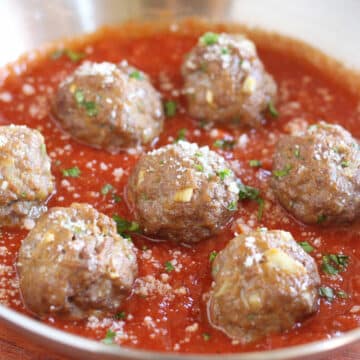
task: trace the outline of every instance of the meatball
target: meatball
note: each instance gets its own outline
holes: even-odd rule
[[[305,223],[311,224],[316,223],[344,223],[354,221],[360,214],[360,154],[358,142],[354,139],[348,131],[337,125],[331,125],[321,121],[319,124],[311,126],[306,132],[296,136],[284,136],[277,144],[273,159],[273,176],[271,182],[276,197],[283,206],[298,219]]]
[[[206,33],[199,39],[198,43],[190,52],[182,67],[182,72],[185,82],[184,90],[187,95],[189,113],[196,118],[219,122],[228,122],[237,121],[255,128],[264,122],[263,112],[275,101],[277,88],[273,78],[265,72],[264,67],[257,54],[254,43],[240,35]]]
[[[85,62],[60,84],[54,100],[53,110],[57,120],[65,131],[69,132],[76,140],[97,148],[101,148],[113,153],[151,143],[162,131],[163,123],[163,110],[160,95],[151,84],[147,75],[129,65],[124,60],[119,66],[108,62],[98,63]]]
[[[28,226],[34,223],[33,219],[38,218],[42,212],[46,211],[45,201],[53,191],[55,187],[54,179],[51,172],[51,162],[47,154],[44,139],[40,132],[29,128],[25,126],[19,126],[12,125],[8,126],[0,126],[0,226],[12,226],[21,225]]]
[[[214,283],[208,303],[208,316],[212,325],[225,333],[230,337],[244,343],[251,342],[269,334],[276,333],[289,329],[306,317],[318,310],[318,288],[320,280],[316,264],[313,258],[304,251],[295,241],[290,233],[278,230],[268,231],[264,228],[245,235],[241,235],[231,240],[227,246],[216,257],[213,263],[213,272]]]
[[[57,207],[51,209],[38,220],[36,227],[32,229],[21,245],[17,267],[20,281],[20,286],[24,302],[28,309],[41,317],[47,314],[56,313],[71,319],[80,319],[92,314],[100,315],[104,313],[116,311],[124,298],[128,295],[137,274],[137,263],[135,251],[131,242],[117,234],[115,222],[89,205],[73,203],[69,208]]]
[[[229,221],[237,207],[238,197],[238,189],[236,178],[229,165],[221,156],[205,147],[200,147],[196,144],[183,141],[174,144],[168,145],[148,153],[141,157],[130,176],[128,186],[128,198],[137,219],[146,234],[181,242],[197,242],[216,233]]]

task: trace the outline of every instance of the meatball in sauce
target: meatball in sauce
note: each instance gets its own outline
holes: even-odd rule
[[[159,94],[151,84],[147,75],[123,61],[118,65],[107,62],[100,63],[86,62],[76,69],[74,73],[68,77],[59,85],[53,105],[53,111],[56,118],[62,128],[77,140],[96,148],[104,149],[112,153],[149,144],[157,138],[163,128],[163,109]]]
[[[128,198],[137,219],[146,234],[180,242],[196,243],[219,232],[230,219],[237,208],[238,196],[238,188],[235,176],[228,163],[219,155],[207,147],[200,147],[196,144],[183,141],[174,144],[168,145],[148,153],[139,160],[129,179],[128,190]]]
[[[137,273],[137,263],[135,249],[131,242],[118,235],[114,221],[96,210],[90,205],[73,203],[69,208],[56,207],[51,209],[38,220],[36,227],[32,229],[21,245],[17,266],[19,274],[20,286],[23,299],[28,309],[38,316],[57,313],[69,319],[80,319],[93,314],[99,315],[114,312],[118,309],[124,299],[130,292]]]
[[[189,114],[195,118],[218,122],[239,122],[254,127],[260,126],[265,120],[263,114],[266,110],[275,100],[277,89],[274,79],[266,72],[262,63],[257,54],[255,44],[241,35],[206,33],[199,40],[197,45],[191,50],[182,67],[182,72],[185,83],[184,90],[187,96]]]
[[[305,223],[316,224],[342,223],[351,222],[360,216],[360,152],[357,140],[341,126],[328,124],[323,121],[310,127],[305,133],[295,136],[285,136],[278,141],[273,160],[273,168],[272,187],[280,203],[298,219]]]
[[[241,235],[231,240],[225,248],[215,258],[212,269],[214,284],[208,305],[208,313],[211,323],[232,338],[244,343],[250,342],[270,334],[284,331],[290,329],[299,321],[314,313],[318,308],[318,288],[320,284],[320,279],[315,261],[296,242],[290,233],[283,231],[262,229],[247,234]]]
[[[34,224],[34,220],[38,218],[46,209],[45,202],[54,190],[55,186],[54,178],[51,172],[51,162],[46,150],[45,140],[39,131],[23,126],[0,126],[0,226],[23,226],[30,229]]]

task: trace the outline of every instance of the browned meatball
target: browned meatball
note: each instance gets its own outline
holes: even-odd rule
[[[297,218],[306,223],[329,223],[350,222],[359,217],[360,213],[360,154],[358,142],[344,129],[340,126],[322,122],[312,126],[306,132],[298,136],[285,136],[278,142],[273,159],[273,170],[272,187],[280,203]]]
[[[116,311],[119,307],[124,297],[128,295],[137,274],[137,263],[135,251],[131,242],[117,234],[116,226],[113,220],[97,211],[90,205],[76,203],[67,208],[57,207],[51,209],[39,219],[35,228],[30,232],[21,245],[17,267],[19,272],[20,286],[24,302],[28,309],[40,316],[53,313],[59,313],[65,317],[74,319],[83,318],[94,313],[98,314]]]
[[[101,148],[113,153],[151,143],[162,131],[163,123],[163,109],[159,94],[151,84],[147,75],[123,62],[118,66],[109,62],[97,63],[85,62],[71,75],[61,83],[55,97],[53,107],[55,115],[62,128],[78,140],[94,147]]]
[[[235,176],[229,165],[221,156],[205,147],[200,147],[196,144],[182,141],[153,151],[142,156],[132,172],[128,186],[128,198],[137,219],[146,234],[181,242],[197,242],[218,232],[230,219],[237,206],[238,198],[238,188]]]
[[[244,124],[257,127],[264,121],[263,113],[275,99],[277,89],[273,78],[265,72],[263,65],[257,55],[255,46],[251,41],[240,35],[206,33],[199,39],[198,43],[190,52],[182,67],[182,72],[185,82],[185,91],[187,95],[189,113],[194,117],[211,121],[228,122],[239,120]]]
[[[0,126],[0,226],[5,225],[9,226],[22,225],[26,227],[30,227],[34,225],[33,219],[38,218],[42,212],[46,211],[45,201],[53,191],[55,186],[53,177],[51,173],[51,163],[47,154],[43,136],[36,130],[31,129],[25,126],[19,126],[11,125],[9,126]]]
[[[210,294],[208,309],[209,319],[213,326],[221,330],[230,337],[244,343],[251,342],[269,334],[276,333],[289,329],[309,315],[315,312],[318,308],[318,288],[320,281],[316,264],[313,258],[304,251],[294,240],[290,233],[278,230],[270,231],[264,229],[239,236],[230,241],[226,248],[219,253],[213,263],[213,271],[214,284]]]

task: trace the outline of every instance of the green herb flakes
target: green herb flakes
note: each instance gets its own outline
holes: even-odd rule
[[[227,208],[229,211],[236,211],[237,209],[237,203],[234,201],[230,203]]]
[[[50,56],[50,57],[52,60],[56,60],[60,58],[64,55],[65,56],[73,62],[75,63],[83,59],[86,55],[86,54],[68,49],[58,49],[60,50],[55,50]]]
[[[259,198],[256,199],[256,201],[258,204],[258,208],[257,217],[258,221],[261,221],[263,215],[263,211],[264,209],[265,203],[264,199],[263,199],[259,197]]]
[[[173,264],[169,261],[166,261],[168,262],[165,262],[164,267],[165,265],[165,269],[167,272],[171,272],[176,269],[174,268]]]
[[[115,319],[120,320],[122,320],[126,318],[126,314],[125,311],[120,311],[122,312],[118,312],[115,316]]]
[[[110,345],[113,344],[116,336],[116,332],[115,332],[110,329],[108,329],[104,338],[102,341],[104,344]]]
[[[270,114],[273,118],[277,118],[279,115],[279,114],[273,102],[274,101],[269,101],[268,106],[268,110]]]
[[[349,261],[349,256],[348,256],[341,254],[327,254],[329,255],[324,255],[322,259],[322,263],[321,267],[323,271],[327,274],[331,275],[335,275],[345,270],[345,269],[348,265]]]
[[[81,171],[77,166],[72,168],[64,169],[62,171],[62,175],[65,177],[69,177],[76,178],[80,176],[81,175]]]
[[[98,109],[96,103],[93,101],[86,101],[85,96],[83,90],[80,89],[76,89],[74,93],[74,97],[77,104],[79,108],[84,108],[88,116],[92,117],[97,115],[98,113]]]
[[[227,169],[225,169],[218,171],[217,174],[220,178],[222,180],[223,180],[230,175],[231,175],[232,171],[231,173],[231,170]]]
[[[323,286],[319,288],[319,295],[327,300],[327,301],[332,302],[334,300],[335,296],[333,289],[331,287]]]
[[[223,139],[217,139],[213,144],[214,147],[219,148],[225,150],[231,150],[233,149],[235,145],[235,141],[231,140]]]
[[[273,170],[273,176],[278,179],[283,178],[281,177],[287,176],[292,168],[292,166],[290,165],[286,165],[283,169],[279,170]]]
[[[205,46],[213,45],[217,43],[218,41],[219,35],[215,33],[211,32],[208,32],[201,36],[199,40],[200,44],[204,45]]]
[[[186,140],[187,129],[183,128],[184,129],[180,129],[177,134],[176,142],[183,140]]]
[[[210,263],[214,261],[218,253],[216,251],[212,251],[209,256],[209,261]]]
[[[350,296],[345,292],[346,291],[340,290],[336,292],[337,297],[338,297],[342,299],[346,299]]]
[[[194,167],[197,171],[202,172],[204,171],[204,169],[202,165],[200,164],[195,164]]]
[[[245,184],[240,183],[239,185],[238,183],[239,191],[239,199],[242,200],[250,199],[251,200],[255,200],[259,197],[260,191],[257,189],[253,187],[244,185]]]
[[[168,117],[172,117],[176,115],[177,109],[177,103],[175,101],[169,100],[164,103],[164,107],[165,115]]]
[[[132,71],[129,75],[129,77],[137,80],[143,80],[143,75],[140,71],[136,70],[134,71]]]
[[[262,165],[261,161],[260,160],[252,159],[254,160],[250,160],[249,163],[250,167],[261,167]]]
[[[114,188],[113,187],[111,184],[105,184],[101,189],[101,191],[100,191],[102,195],[106,195],[111,192],[112,192]]]
[[[202,336],[205,342],[206,341],[210,341],[211,337],[212,336],[208,333],[203,333]]]
[[[321,215],[318,215],[317,220],[317,224],[321,224],[325,222],[327,220],[327,216],[323,214],[319,214]]]
[[[138,223],[133,221],[129,221],[123,218],[116,214],[112,217],[116,224],[118,234],[122,236],[131,240],[129,233],[135,232],[139,232],[140,231],[140,227]]]
[[[305,241],[306,242],[298,242],[298,244],[302,247],[305,252],[310,253],[315,249],[309,244],[309,243]]]

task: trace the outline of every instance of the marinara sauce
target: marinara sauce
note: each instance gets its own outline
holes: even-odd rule
[[[80,144],[59,129],[51,115],[51,100],[59,83],[84,60],[119,62],[124,59],[148,74],[157,89],[162,93],[164,102],[173,101],[177,106],[176,114],[167,117],[164,130],[154,147],[171,143],[180,136],[200,145],[208,145],[227,159],[243,184],[258,188],[265,205],[260,214],[257,202],[247,200],[241,202],[232,222],[219,235],[189,246],[146,238],[140,234],[130,234],[138,252],[139,275],[132,294],[114,316],[101,319],[93,317],[83,321],[68,321],[54,315],[42,320],[52,326],[100,341],[104,339],[131,347],[163,351],[210,353],[237,352],[274,349],[328,338],[360,326],[360,238],[358,224],[346,227],[333,227],[307,226],[297,221],[278,204],[269,190],[274,146],[281,134],[304,128],[320,120],[340,124],[360,139],[360,112],[359,99],[338,64],[305,45],[273,34],[252,32],[236,26],[210,25],[193,21],[186,21],[164,26],[155,31],[152,26],[141,24],[128,24],[116,29],[103,29],[94,34],[77,40],[55,44],[53,48],[23,58],[3,71],[0,86],[0,125],[20,124],[39,129],[45,137],[48,153],[52,160],[52,170],[56,180],[56,191],[48,202],[48,206],[68,206],[74,202],[88,203],[109,216],[116,214],[127,220],[133,220],[125,201],[124,191],[129,173],[140,155],[129,152],[115,155]],[[288,230],[298,242],[307,242],[313,249],[310,253],[318,264],[323,287],[328,289],[320,301],[320,311],[286,333],[269,336],[260,341],[245,345],[232,341],[221,332],[212,328],[207,319],[206,308],[206,295],[211,285],[211,256],[221,250],[236,234],[259,227]],[[277,118],[267,113],[267,124],[261,129],[246,129],[235,123],[225,127],[193,119],[187,114],[185,101],[181,92],[182,80],[180,69],[184,57],[195,44],[199,35],[208,30],[217,31],[242,31],[255,41],[261,59],[278,84]],[[30,316],[34,316],[23,307],[18,286],[15,263],[21,242],[28,230],[2,228],[0,242],[0,302]],[[347,256],[348,264],[334,276],[322,271],[323,255],[342,254]],[[76,177],[66,177],[64,171],[76,167],[81,171]],[[261,160],[261,167],[250,167],[249,160]],[[58,47],[66,50],[54,51]]]

